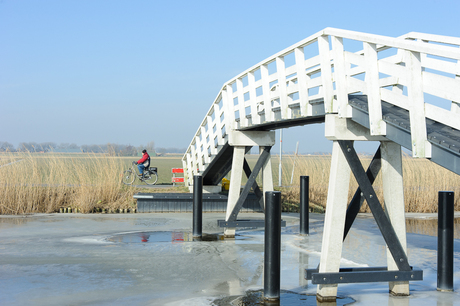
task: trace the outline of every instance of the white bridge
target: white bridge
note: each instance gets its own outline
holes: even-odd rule
[[[251,187],[261,199],[260,203],[263,208],[263,197],[255,179],[262,170],[263,191],[273,190],[270,151],[275,142],[274,129],[325,122],[325,137],[333,141],[331,169],[320,265],[318,271],[325,281],[318,284],[318,299],[323,300],[335,299],[341,276],[339,266],[343,241],[364,199],[368,202],[388,247],[388,268],[373,271],[374,281],[390,281],[390,292],[399,295],[409,295],[408,281],[421,277],[409,265],[406,254],[406,238],[404,212],[401,147],[411,150],[414,157],[426,158],[460,175],[460,38],[418,33],[411,33],[396,38],[327,28],[285,49],[250,68],[224,84],[203,120],[183,158],[186,183],[193,185],[193,175],[202,175],[204,187],[212,190],[231,169],[231,174],[226,221],[234,221]],[[377,141],[381,143],[367,172],[362,167],[353,148],[353,141]],[[382,170],[385,213],[372,187],[373,179]],[[259,146],[261,153],[254,169],[250,169],[243,155],[254,146]],[[360,186],[353,201],[347,206],[350,171],[354,174]],[[243,172],[249,180],[241,192],[240,188]],[[234,235],[234,228],[226,228],[226,235]],[[352,277],[342,282],[354,282]],[[311,135],[304,134],[306,142]]]

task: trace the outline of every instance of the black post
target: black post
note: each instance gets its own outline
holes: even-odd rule
[[[202,180],[202,176],[198,175],[194,175],[193,192],[193,237],[200,238],[202,237],[202,191],[203,185]]]
[[[300,235],[309,235],[309,176],[301,176],[300,179]]]
[[[267,191],[265,194],[266,201],[265,210],[265,231],[264,266],[264,299],[267,301],[279,301],[280,297],[280,276],[281,240],[281,192],[275,191]]]
[[[454,227],[454,192],[450,191],[440,191],[438,194],[438,241],[437,285],[437,291],[453,291],[453,275],[454,235],[453,231]]]

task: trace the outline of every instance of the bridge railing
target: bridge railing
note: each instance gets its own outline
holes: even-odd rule
[[[425,118],[429,118],[460,130],[460,38],[418,33],[412,33],[396,38],[330,28],[327,28],[283,50],[248,69],[224,84],[203,120],[183,158],[183,164],[187,180],[204,170],[227,141],[227,134],[233,130],[281,120],[336,113],[341,117],[352,117],[352,110],[348,103],[348,95],[356,93],[367,95],[370,131],[372,135],[386,135],[386,125],[382,118],[381,99],[409,111],[411,123],[412,151],[414,157],[430,157],[430,145],[427,140]]]

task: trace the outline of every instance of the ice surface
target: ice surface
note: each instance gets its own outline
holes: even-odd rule
[[[248,290],[263,290],[263,250],[264,232],[260,229],[237,229],[237,239],[209,241],[190,241],[186,234],[191,232],[192,214],[118,214],[110,215],[51,214],[13,217],[0,215],[0,305],[213,305],[214,301],[245,295]],[[409,264],[424,270],[424,281],[411,282],[411,295],[407,297],[393,297],[388,295],[388,283],[356,284],[341,284],[338,288],[339,297],[357,301],[351,305],[460,305],[460,241],[455,239],[454,252],[454,293],[443,293],[436,290],[437,237],[411,233],[407,235]],[[298,214],[287,214],[282,217],[287,223],[282,235],[281,288],[287,292],[311,295],[308,299],[291,300],[292,295],[281,299],[281,305],[311,305],[317,287],[303,279],[304,269],[316,267],[319,263],[324,215],[310,214],[310,236],[298,236]],[[386,248],[375,222],[367,215],[359,215],[344,245],[341,267],[386,265]],[[217,226],[217,220],[225,218],[223,214],[208,213],[203,215],[203,233],[218,234],[223,230]],[[262,214],[244,214],[244,219],[263,219]]]

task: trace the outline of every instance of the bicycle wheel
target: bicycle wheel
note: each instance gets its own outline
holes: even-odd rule
[[[127,185],[131,185],[134,182],[136,175],[132,170],[127,170],[123,172],[122,177],[122,182]]]
[[[156,172],[150,172],[152,173],[148,173],[144,174],[144,178],[143,180],[146,184],[150,185],[154,185],[157,181],[158,180],[158,176]]]

